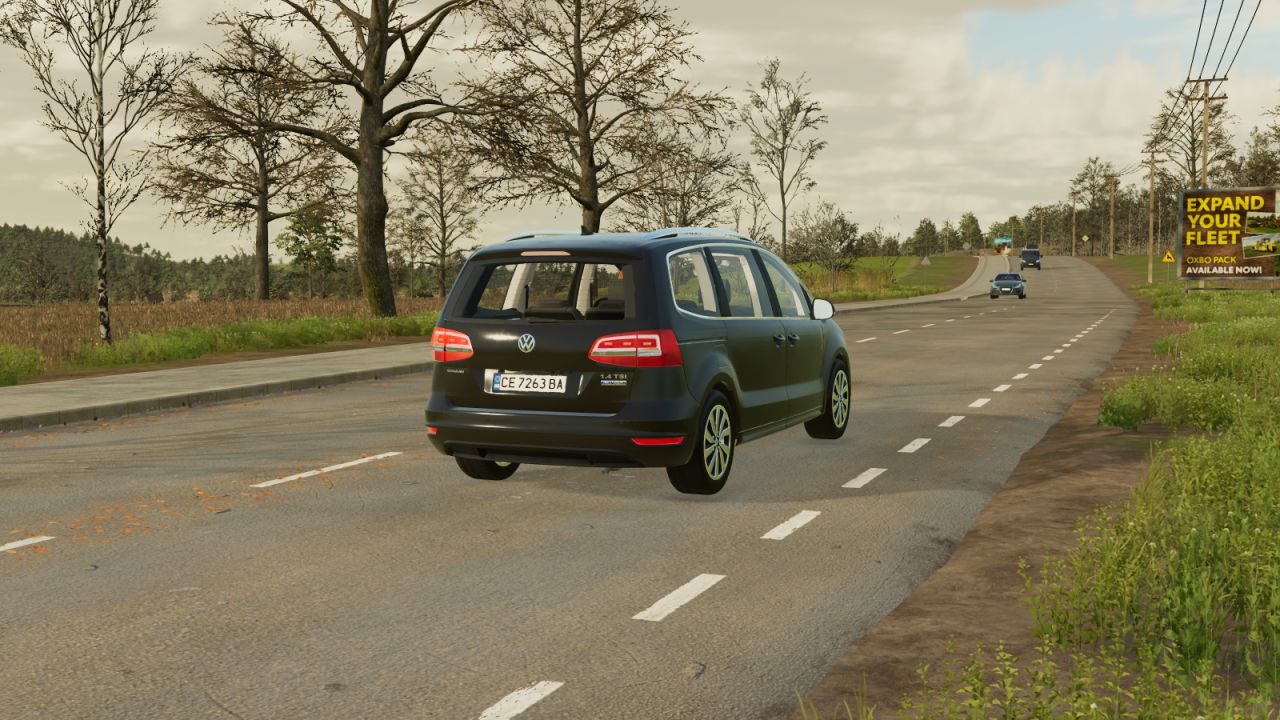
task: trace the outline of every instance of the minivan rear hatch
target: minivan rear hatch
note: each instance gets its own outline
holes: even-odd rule
[[[637,330],[648,330],[637,312],[638,258],[629,257],[585,256],[554,250],[527,250],[514,257],[475,258],[465,266],[439,324],[442,330],[465,335],[453,340],[461,348],[470,345],[470,354],[446,355],[443,369],[435,377],[452,406],[536,412],[615,413],[628,402],[637,355],[652,354],[655,338],[637,337]],[[593,348],[611,364],[602,364],[589,356]]]

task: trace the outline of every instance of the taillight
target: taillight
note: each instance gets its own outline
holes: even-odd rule
[[[466,359],[472,357],[474,353],[470,338],[464,333],[437,326],[433,331],[431,341],[433,353],[433,357],[436,362],[448,362]]]
[[[589,352],[589,359],[605,364],[634,367],[654,367],[677,366],[682,365],[682,358],[675,334],[672,330],[656,330],[625,333],[603,336],[594,342]]]

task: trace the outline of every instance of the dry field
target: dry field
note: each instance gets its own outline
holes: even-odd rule
[[[283,320],[305,317],[371,317],[366,302],[361,298],[320,298],[314,299],[255,301],[184,301],[161,303],[120,303],[111,305],[112,330],[115,340],[122,340],[132,335],[193,326],[204,326],[259,319]],[[36,348],[44,354],[50,370],[59,367],[75,354],[78,347],[97,340],[97,305],[90,303],[57,303],[33,306],[0,306],[0,343]],[[439,298],[397,298],[397,310],[403,316],[439,309]]]

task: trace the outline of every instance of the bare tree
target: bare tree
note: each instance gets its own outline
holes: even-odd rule
[[[1204,102],[1192,98],[1179,101],[1179,93],[1184,92],[1182,88],[1166,90],[1165,100],[1152,123],[1147,139],[1147,149],[1154,148],[1162,152],[1181,171],[1186,188],[1199,187],[1204,144],[1203,133]],[[1234,149],[1226,123],[1229,116],[1222,103],[1214,102],[1209,105],[1209,177],[1221,180],[1230,172],[1229,164],[1234,154]]]
[[[206,223],[220,229],[254,228],[256,297],[261,301],[270,298],[270,223],[317,204],[332,202],[339,191],[337,181],[341,174],[336,154],[322,141],[269,128],[270,122],[323,126],[325,120],[317,115],[331,104],[331,89],[279,80],[284,68],[296,62],[276,40],[254,36],[250,26],[223,18],[218,21],[226,27],[223,44],[195,66],[195,73],[182,80],[164,104],[165,115],[173,121],[175,130],[155,145],[158,160],[153,192],[171,205],[170,216],[183,222]]]
[[[583,233],[599,232],[604,213],[616,203],[646,190],[662,176],[656,170],[677,155],[688,140],[717,132],[730,101],[720,93],[699,91],[674,77],[677,70],[699,59],[690,46],[692,31],[655,0],[482,0],[479,6],[486,30],[472,52],[492,62],[495,68],[487,77],[468,83],[474,92],[504,105],[504,111],[470,123],[478,152],[499,172],[494,181],[498,201],[509,202],[541,198],[572,201],[581,209]]]
[[[775,250],[776,243],[771,233],[768,218],[769,212],[765,195],[749,165],[743,163],[737,167],[737,179],[735,183],[736,196],[730,210],[735,231],[744,232],[752,239]],[[747,229],[742,229],[745,220]]]
[[[816,155],[828,145],[825,141],[806,136],[828,121],[819,104],[806,89],[808,79],[802,74],[794,83],[780,76],[780,61],[775,58],[766,64],[763,77],[758,87],[747,86],[747,103],[740,109],[740,117],[750,133],[752,150],[757,162],[777,184],[779,209],[776,213],[769,205],[770,212],[781,224],[781,255],[787,259],[788,207],[797,194],[816,185],[809,173],[809,167]]]
[[[438,295],[442,298],[448,289],[450,272],[457,266],[460,255],[474,247],[466,243],[473,239],[479,220],[484,211],[483,197],[476,187],[477,176],[474,160],[447,139],[435,138],[407,154],[410,161],[409,176],[398,184],[404,196],[405,206],[393,212],[394,241],[408,257],[411,266],[422,256],[436,270]]]
[[[446,102],[436,85],[416,67],[451,15],[474,4],[478,0],[433,0],[424,7],[416,0],[369,0],[357,9],[344,0],[271,0],[272,9],[246,13],[246,23],[272,23],[307,31],[319,41],[314,53],[273,76],[296,83],[345,90],[354,101],[354,110],[343,109],[335,127],[274,120],[264,122],[267,129],[291,132],[324,142],[356,168],[357,265],[365,297],[375,315],[390,316],[396,313],[394,290],[387,259],[386,226],[388,207],[385,190],[385,165],[388,148],[414,126],[468,110],[467,104]],[[259,68],[245,67],[245,72],[258,72]]]
[[[107,248],[109,234],[125,210],[135,202],[146,187],[147,153],[130,154],[125,142],[132,132],[146,125],[186,64],[186,57],[141,47],[141,40],[153,30],[158,0],[15,0],[0,30],[4,42],[16,48],[35,75],[35,89],[43,98],[44,124],[77,150],[89,163],[93,180],[69,186],[94,212],[88,225],[97,244],[96,271],[99,336],[106,344],[112,341],[109,307]],[[63,79],[55,69],[59,49],[68,50],[80,79]]]
[[[829,272],[831,294],[836,292],[839,271],[849,269],[857,262],[857,253],[860,247],[858,225],[850,220],[833,202],[820,202],[816,207],[803,209],[796,217],[796,240],[803,257],[820,264]]]
[[[642,230],[675,227],[696,227],[721,225],[727,217],[735,199],[734,189],[738,180],[739,157],[726,148],[723,138],[705,138],[699,142],[691,143],[679,148],[672,155],[663,158],[646,170],[641,178],[643,189],[624,199],[618,208],[619,220],[616,224],[622,229]]]

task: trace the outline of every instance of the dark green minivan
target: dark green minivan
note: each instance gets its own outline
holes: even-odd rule
[[[832,304],[812,298],[785,263],[763,247],[727,230],[679,228],[646,233],[601,234],[533,233],[478,250],[469,258],[445,303],[432,341],[435,364],[426,420],[431,442],[472,478],[505,480],[521,463],[610,467],[666,467],[673,487],[684,493],[713,494],[725,486],[738,444],[803,423],[813,438],[841,438],[849,420],[851,391],[849,357],[842,332],[832,319]]]

